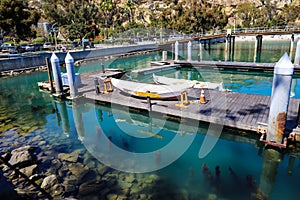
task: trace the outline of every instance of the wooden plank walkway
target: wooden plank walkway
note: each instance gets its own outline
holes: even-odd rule
[[[205,93],[207,104],[194,103],[187,106],[187,108],[179,108],[174,105],[180,101],[168,101],[152,100],[152,112],[168,116],[173,116],[175,117],[200,121],[219,124],[230,127],[247,131],[256,131],[258,126],[258,122],[267,123],[269,110],[270,100],[270,96],[265,96],[245,94],[230,92],[229,93],[209,90],[206,90]],[[96,94],[94,83],[94,76],[83,76],[81,79],[83,86],[79,90],[79,94],[84,97],[91,100],[133,108],[139,110],[148,110],[147,99],[140,99],[127,96],[121,93],[116,88],[111,94]],[[289,106],[287,124],[288,128],[292,130],[296,125],[297,116],[300,99],[291,99]],[[200,89],[189,89],[188,92],[189,100],[194,101],[200,97]]]

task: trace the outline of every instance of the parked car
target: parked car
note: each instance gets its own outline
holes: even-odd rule
[[[35,51],[35,45],[33,44],[29,44],[25,47],[26,51],[30,51],[31,52]]]
[[[26,48],[27,44],[22,44],[18,46],[17,49],[18,53],[22,53],[26,52]]]
[[[51,49],[52,48],[52,44],[49,42],[45,42],[43,45],[43,49],[47,50],[45,49]]]

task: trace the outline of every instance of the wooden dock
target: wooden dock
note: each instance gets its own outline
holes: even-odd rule
[[[180,67],[187,67],[206,68],[210,68],[222,70],[228,70],[247,71],[270,72],[273,72],[274,67],[276,63],[265,63],[245,62],[235,62],[215,61],[191,61],[179,60],[177,61],[171,60],[167,61],[162,61],[161,63],[169,62],[170,63],[174,63],[174,65],[178,65]],[[300,65],[295,65],[294,72],[296,74],[300,74]]]
[[[229,127],[246,131],[257,131],[258,126],[258,122],[267,123],[270,103],[270,97],[266,96],[245,94],[230,92],[224,92],[209,90],[204,91],[207,102],[206,104],[201,104],[198,102],[201,91],[196,89],[188,89],[188,96],[191,103],[185,108],[181,108],[174,105],[179,103],[179,101],[169,101],[151,100],[152,106],[152,112],[160,114],[166,117],[207,122],[211,123],[220,124]],[[108,94],[96,94],[94,82],[95,72],[92,76],[84,75],[81,79],[83,86],[79,88],[79,94],[85,98],[99,102],[122,106],[137,110],[148,110],[147,99],[140,99],[124,95],[116,89],[112,92]],[[296,127],[297,116],[300,99],[291,99],[290,101],[288,113],[287,124],[288,129],[291,130]],[[103,90],[103,83],[100,89]]]

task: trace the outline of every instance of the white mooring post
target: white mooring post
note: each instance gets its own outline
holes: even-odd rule
[[[52,53],[52,55],[50,59],[53,75],[55,84],[55,88],[56,94],[61,94],[63,90],[62,85],[62,81],[60,67],[59,60],[55,53]]]
[[[163,51],[162,54],[162,61],[166,61],[167,59],[167,51]]]
[[[175,43],[175,59],[173,59],[177,61],[179,56],[179,44],[177,40]]]
[[[71,56],[69,52],[68,52],[66,56],[65,61],[67,72],[68,81],[70,89],[70,98],[72,99],[78,96],[78,91],[75,79],[75,73],[74,60],[72,56]]]
[[[187,59],[188,62],[192,61],[192,42],[190,41],[189,40],[187,49],[188,51],[188,61]]]
[[[294,38],[292,35],[290,43],[290,50],[289,57],[292,58],[293,57],[294,43]]]
[[[296,48],[294,61],[294,65],[300,65],[300,38],[298,38],[298,40]],[[296,94],[296,90],[297,80],[296,78],[292,80],[291,95],[289,96],[294,97]]]
[[[300,38],[299,36],[296,48],[295,56],[294,63],[296,65],[300,65]]]
[[[274,69],[274,75],[273,79],[272,92],[270,110],[268,122],[268,128],[266,140],[269,142],[274,142],[282,145],[283,140],[283,136],[285,129],[288,108],[290,96],[292,77],[294,70],[294,66],[291,61],[287,53],[285,53],[275,66]]]

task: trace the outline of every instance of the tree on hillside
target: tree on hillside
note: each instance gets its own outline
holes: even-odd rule
[[[249,2],[244,2],[246,3],[243,3],[238,6],[236,11],[238,16],[242,21],[242,25],[245,27],[249,28],[250,26],[251,28],[254,23],[254,21],[256,14],[257,11],[255,6],[254,4]]]
[[[299,11],[300,9],[300,5],[293,5],[287,6],[288,5],[284,6],[281,12],[273,17],[274,25],[279,26],[286,26],[290,24],[293,25],[294,22],[298,19],[300,19],[300,15]]]
[[[37,10],[31,9],[27,6],[27,1],[19,0],[1,0],[0,3],[0,27],[4,32],[4,36],[9,36],[14,37],[14,38],[23,40],[31,37],[35,37],[35,32],[32,26],[33,25],[37,25],[40,16]]]
[[[111,1],[113,0],[101,0],[100,3],[99,7],[100,11],[104,14],[105,18],[105,30],[106,30],[105,36],[107,39],[108,35],[108,22],[110,18],[111,20],[112,16],[112,9],[113,11],[116,7],[116,5]]]
[[[95,33],[96,29],[96,23],[99,18],[98,7],[94,4],[92,0],[43,0],[43,5],[44,15],[48,20],[57,22],[60,31],[65,31],[68,38],[72,40],[79,38],[81,39],[85,37],[93,37]]]

